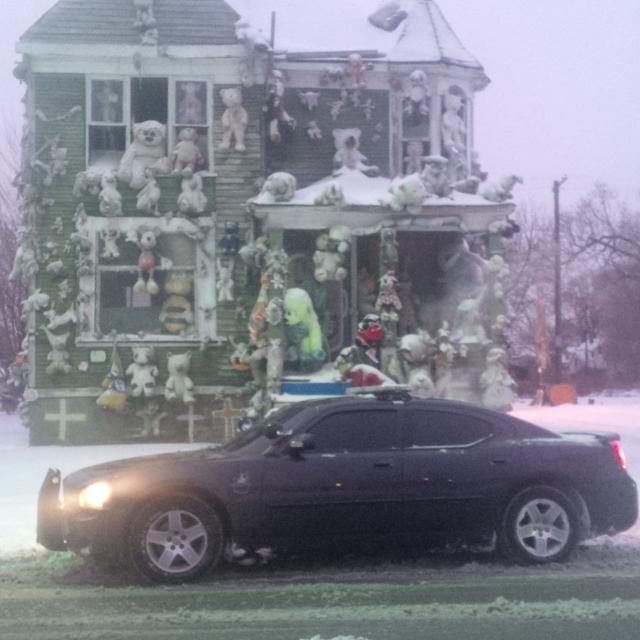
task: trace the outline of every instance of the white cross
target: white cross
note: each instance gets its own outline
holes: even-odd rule
[[[180,421],[187,422],[188,426],[188,439],[189,443],[194,443],[194,434],[195,426],[196,422],[201,421],[206,419],[205,416],[195,414],[193,404],[189,404],[188,409],[188,413],[179,416],[178,415],[176,419]]]
[[[67,402],[65,398],[59,399],[59,413],[46,413],[44,417],[45,421],[58,423],[58,441],[65,442],[67,438],[67,424],[73,422],[86,422],[86,414],[82,414],[78,413],[74,414],[67,413]]]

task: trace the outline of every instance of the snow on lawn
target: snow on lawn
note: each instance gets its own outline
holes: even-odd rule
[[[2,481],[0,487],[0,512],[3,524],[0,530],[0,554],[35,548],[37,496],[48,467],[58,467],[64,475],[83,467],[111,460],[181,450],[201,449],[202,444],[138,444],[78,447],[29,447],[27,431],[17,417],[0,414],[0,465]],[[597,397],[591,405],[582,400],[580,404],[555,407],[532,407],[519,402],[512,415],[556,431],[572,431],[587,430],[614,431],[621,434],[631,476],[640,481],[640,396],[633,395],[625,397]],[[640,546],[640,524],[636,524],[632,530],[614,539]]]

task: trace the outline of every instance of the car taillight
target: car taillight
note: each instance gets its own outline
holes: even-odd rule
[[[620,441],[614,441],[610,442],[610,446],[619,465],[622,470],[627,470],[627,464],[625,455]]]

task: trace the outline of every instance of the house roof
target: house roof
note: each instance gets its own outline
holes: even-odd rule
[[[136,16],[133,0],[60,0],[22,35],[21,42],[35,42],[69,44],[87,44],[140,45],[140,32],[133,26]],[[157,24],[159,45],[224,45],[237,43],[234,25],[240,16],[223,0],[154,0],[153,11]]]
[[[312,0],[228,0],[233,7],[256,28],[269,38],[272,12],[276,13],[275,40],[275,49],[290,55],[335,52],[375,51],[380,57],[392,62],[405,62],[448,63],[482,70],[481,64],[464,46],[448,23],[434,0],[380,0],[377,4],[369,0],[323,0],[319,4]],[[385,6],[403,11],[406,15],[391,31],[375,26],[369,19],[376,10]],[[300,10],[303,4],[308,4],[309,11]]]

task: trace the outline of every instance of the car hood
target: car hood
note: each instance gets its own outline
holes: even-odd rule
[[[222,458],[227,457],[226,452],[221,449],[216,449],[210,447],[192,451],[182,451],[137,457],[111,461],[86,467],[72,473],[65,477],[65,484],[75,485],[101,477],[111,477],[125,473],[143,470],[147,467],[162,465],[166,466],[186,461]]]

